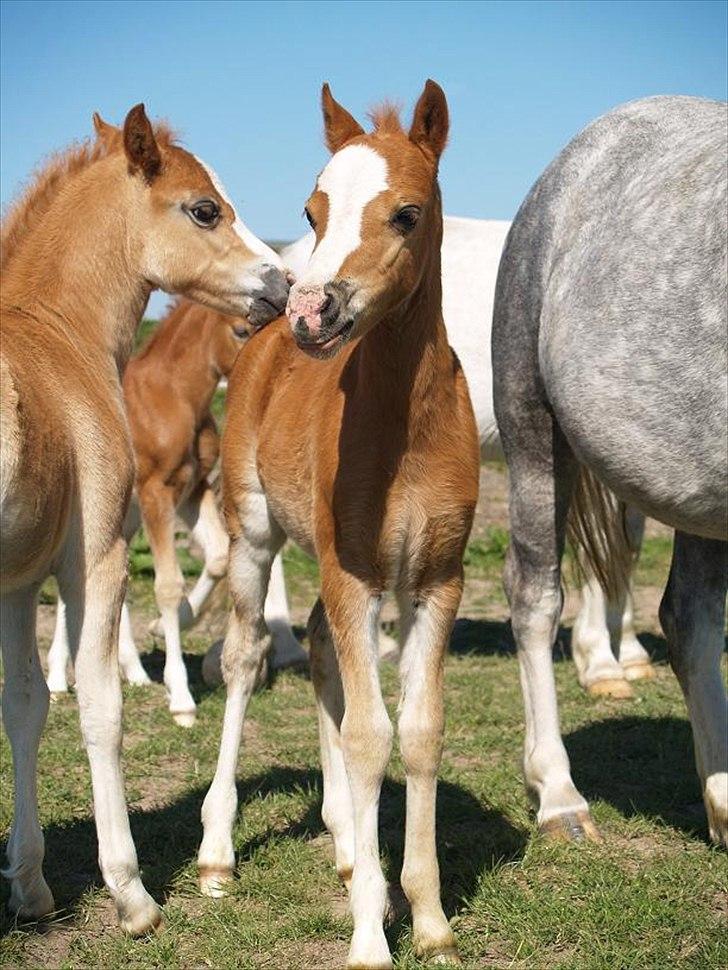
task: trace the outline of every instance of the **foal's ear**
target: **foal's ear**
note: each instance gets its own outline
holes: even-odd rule
[[[151,183],[158,174],[161,168],[161,156],[151,124],[145,112],[144,105],[140,103],[133,107],[129,112],[125,120],[123,128],[123,135],[124,149],[132,172],[140,171],[147,182]]]
[[[412,124],[409,133],[409,139],[430,153],[437,161],[446,145],[449,127],[449,116],[447,102],[443,91],[437,83],[428,79],[415,108]]]
[[[112,145],[116,137],[120,135],[120,129],[113,125],[103,120],[98,112],[94,112],[93,117],[93,123],[97,138],[108,148]]]
[[[322,88],[321,99],[326,144],[332,154],[336,152],[354,137],[364,134],[364,130],[346,109],[345,109],[332,97],[328,83],[324,83]]]

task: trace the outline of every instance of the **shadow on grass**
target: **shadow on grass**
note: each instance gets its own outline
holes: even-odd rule
[[[510,622],[478,619],[459,618],[455,623],[450,644],[450,653],[457,655],[473,654],[480,656],[515,656],[516,648]],[[638,638],[653,660],[658,663],[667,661],[667,647],[665,639],[651,633],[641,633]],[[571,628],[560,627],[553,651],[553,658],[555,662],[571,659]]]
[[[445,910],[451,915],[475,891],[480,874],[502,861],[510,861],[522,857],[529,833],[516,828],[499,813],[483,805],[465,788],[441,781],[438,791],[437,817],[438,831],[438,851]],[[144,884],[158,902],[164,903],[178,874],[195,859],[201,838],[200,810],[208,785],[194,789],[166,807],[129,813]],[[44,873],[54,893],[58,910],[73,911],[86,892],[103,884],[97,866],[96,830],[91,819],[81,819],[60,825],[50,825],[44,830],[46,847]],[[267,843],[287,838],[310,840],[324,832],[321,816],[321,774],[315,769],[274,768],[238,784],[239,812],[250,802],[274,794],[312,791],[317,798],[300,816],[275,825],[242,846],[238,854],[238,866],[246,865]],[[398,882],[403,852],[405,805],[405,785],[386,778],[380,805],[381,845],[387,859],[386,875],[393,884]],[[1,894],[3,910],[0,920],[0,933],[17,928],[7,912],[8,885],[3,879]],[[27,932],[42,933],[53,925],[40,923],[28,925]],[[390,928],[390,932],[399,935],[403,921]]]
[[[640,815],[659,820],[690,835],[707,839],[707,826],[702,806],[700,785],[695,766],[691,728],[687,720],[671,717],[647,717],[623,716],[594,722],[565,735],[564,740],[571,763],[574,779],[582,792],[589,800],[600,799],[612,805],[627,818]]]

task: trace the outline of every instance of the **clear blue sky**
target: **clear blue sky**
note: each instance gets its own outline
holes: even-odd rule
[[[3,0],[0,39],[1,202],[5,204],[44,154],[90,133],[93,110],[118,124],[131,105],[143,99],[151,115],[167,117],[183,134],[184,142],[217,169],[251,229],[265,238],[295,238],[306,229],[301,208],[326,155],[321,138],[320,83],[330,81],[334,95],[361,120],[368,106],[386,96],[401,101],[409,113],[428,75],[443,85],[451,108],[451,140],[440,170],[447,213],[488,218],[511,218],[532,182],[563,144],[590,120],[620,102],[652,94],[679,93],[726,99],[726,2],[682,2],[398,2],[254,2],[97,0]]]

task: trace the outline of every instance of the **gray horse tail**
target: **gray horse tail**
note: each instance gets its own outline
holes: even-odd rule
[[[596,577],[609,601],[619,602],[628,589],[635,553],[627,528],[626,507],[589,469],[582,465],[577,476],[567,523],[567,536],[576,553],[577,572],[591,572]]]

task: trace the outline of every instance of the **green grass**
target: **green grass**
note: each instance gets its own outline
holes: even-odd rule
[[[465,966],[533,968],[717,968],[726,966],[725,895],[728,885],[726,855],[707,846],[703,816],[692,808],[700,797],[682,696],[667,666],[659,665],[656,681],[636,685],[636,700],[620,703],[583,697],[569,661],[555,664],[563,730],[576,782],[590,799],[605,841],[600,845],[556,845],[536,837],[520,774],[523,721],[516,659],[501,646],[507,641],[505,622],[471,623],[456,636],[446,670],[447,726],[438,802],[438,838],[444,905],[455,926]],[[173,725],[165,708],[163,687],[125,688],[125,772],[134,833],[146,886],[165,907],[165,930],[148,940],[132,941],[121,935],[98,876],[88,774],[73,695],[52,704],[40,755],[39,795],[46,840],[46,873],[60,908],[58,919],[41,929],[17,927],[5,917],[0,963],[4,966],[177,968],[196,967],[276,968],[341,966],[344,962],[351,926],[320,818],[321,784],[312,689],[305,677],[287,672],[251,701],[239,771],[239,811],[234,833],[239,875],[231,896],[215,902],[198,896],[194,859],[200,837],[199,808],[214,771],[225,693],[206,689],[199,672],[206,643],[188,634],[185,648],[194,692],[199,703],[197,725],[186,733]],[[396,752],[384,787],[381,806],[382,857],[387,877],[396,882],[403,850],[404,774]],[[507,537],[495,527],[469,546],[466,569],[472,583],[499,571]],[[316,594],[317,565],[296,548],[285,549],[286,576],[302,602]],[[152,610],[144,542],[138,537],[133,544],[131,594],[135,609]],[[420,967],[412,951],[408,918],[402,917],[387,931],[398,969]],[[8,747],[3,738],[0,822],[7,835],[11,812]],[[646,571],[665,571],[667,546],[648,539]],[[383,670],[384,693],[393,719],[397,701],[397,673],[389,666]],[[147,656],[151,669],[160,667],[157,653]]]
[[[500,578],[508,538],[506,530],[492,525],[468,544],[465,560],[467,599],[446,666],[447,728],[438,798],[438,844],[445,911],[455,927],[465,967],[580,970],[723,969],[728,961],[726,918],[728,867],[725,854],[708,846],[689,729],[681,693],[667,665],[659,661],[655,681],[636,684],[633,702],[585,698],[568,659],[555,662],[563,731],[575,780],[589,800],[605,841],[599,845],[558,845],[537,836],[521,779],[523,719],[517,662],[512,651]],[[134,836],[146,885],[164,907],[165,929],[151,939],[135,941],[122,936],[98,874],[89,777],[73,694],[52,704],[40,754],[39,797],[46,842],[46,874],[60,908],[56,920],[39,927],[18,927],[3,913],[0,966],[28,967],[189,968],[313,968],[343,966],[351,930],[344,892],[336,881],[331,846],[320,819],[321,781],[312,687],[302,674],[284,673],[251,700],[238,774],[239,809],[234,834],[239,870],[231,895],[217,902],[198,895],[194,861],[200,838],[200,807],[214,771],[224,706],[224,692],[205,687],[199,669],[207,642],[191,633],[185,636],[186,661],[198,707],[197,725],[187,732],[175,727],[168,714],[161,682],[147,689],[125,687],[125,775]],[[404,773],[395,749],[380,803],[382,860],[387,877],[396,884],[403,854]],[[130,547],[130,595],[133,612],[155,615],[149,546],[140,532]],[[288,587],[299,610],[313,601],[318,589],[318,565],[293,545],[285,547],[284,558]],[[638,586],[664,583],[670,552],[669,540],[647,538],[637,577]],[[404,915],[387,930],[397,970],[421,967],[412,950],[409,919]],[[0,828],[7,838],[12,810],[9,749],[4,735],[0,747]],[[388,665],[381,672],[385,699],[394,720],[398,696],[396,671]],[[148,669],[158,679],[163,655],[149,637],[141,644]],[[191,579],[200,565],[186,552],[182,570]],[[651,632],[644,641],[662,657],[665,643]],[[53,583],[44,592],[49,603],[55,598]]]

